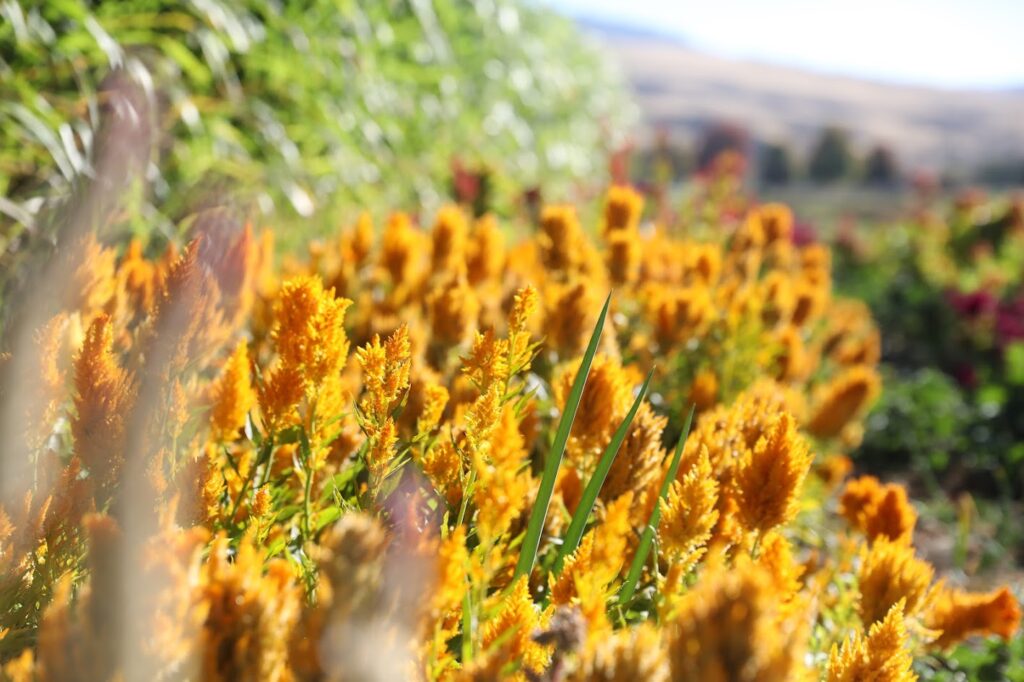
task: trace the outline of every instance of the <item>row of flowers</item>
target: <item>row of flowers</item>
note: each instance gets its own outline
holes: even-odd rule
[[[24,432],[9,435],[6,492],[0,517],[0,656],[11,679],[409,679],[914,679],[912,660],[977,635],[1012,636],[1021,612],[1009,589],[970,593],[937,579],[912,544],[917,514],[903,487],[865,476],[846,482],[865,413],[879,393],[880,336],[864,303],[832,296],[829,249],[795,242],[792,214],[782,205],[764,205],[712,224],[642,225],[643,198],[629,187],[615,186],[606,195],[600,226],[588,231],[570,204],[544,208],[536,233],[514,243],[493,217],[471,220],[456,206],[441,209],[428,230],[398,212],[377,230],[368,216],[277,268],[271,231],[255,233],[221,210],[198,215],[189,246],[151,258],[137,241],[119,252],[88,237],[68,252],[69,289],[32,339],[3,359],[5,402],[14,394]]]

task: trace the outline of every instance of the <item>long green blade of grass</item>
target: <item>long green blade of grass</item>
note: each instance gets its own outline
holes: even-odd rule
[[[654,371],[653,367],[644,381],[630,410],[618,428],[603,454],[582,494],[580,502],[568,528],[563,537],[563,541],[557,556],[554,571],[556,575],[560,572],[565,559],[575,551],[583,535],[585,526],[612,465],[626,436],[636,414],[646,395]]]
[[[557,474],[576,413],[600,339],[610,303],[611,294],[609,294],[601,311],[570,391],[565,408],[561,416],[553,443],[545,461],[542,477],[537,496],[531,512],[514,575],[516,579],[531,572],[535,562],[546,517]]]
[[[662,484],[648,523],[644,530],[630,569],[619,593],[619,605],[626,605],[633,596],[645,562],[652,546],[658,524],[660,520],[661,505],[668,493],[671,484],[676,478],[686,440],[690,431],[695,409],[692,405],[675,450],[668,472]]]

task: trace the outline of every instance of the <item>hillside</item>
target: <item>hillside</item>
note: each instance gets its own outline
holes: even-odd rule
[[[773,65],[728,59],[702,53],[668,37],[592,24],[588,28],[617,55],[637,95],[647,131],[663,128],[690,140],[710,121],[727,121],[742,125],[760,139],[790,142],[804,149],[823,125],[836,124],[847,128],[858,142],[865,144],[883,143],[893,148],[907,167],[934,170],[965,170],[992,160],[1024,157],[1024,91],[958,91],[879,83]]]

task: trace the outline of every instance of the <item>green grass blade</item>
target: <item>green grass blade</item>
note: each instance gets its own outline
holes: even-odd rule
[[[690,411],[674,453],[673,458],[666,476],[663,481],[649,521],[642,534],[640,542],[626,578],[619,593],[619,603],[623,605],[627,604],[634,594],[645,562],[652,546],[660,519],[661,505],[668,493],[671,484],[677,476],[685,443],[690,431],[695,409],[692,405]]]
[[[568,528],[563,537],[563,541],[556,560],[554,571],[556,575],[560,572],[565,559],[577,548],[582,538],[586,524],[602,487],[637,412],[646,395],[654,371],[653,367],[644,381],[630,410],[618,428],[603,454],[582,494],[580,502]]]
[[[610,293],[599,316],[579,369],[576,375],[557,428],[555,439],[545,461],[542,477],[536,500],[532,508],[514,576],[518,578],[531,572],[535,562],[545,521],[557,474],[574,419],[599,342],[611,299]]]

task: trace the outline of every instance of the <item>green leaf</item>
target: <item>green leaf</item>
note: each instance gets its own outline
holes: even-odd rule
[[[538,494],[532,509],[514,575],[514,579],[530,574],[534,565],[556,478],[575,416],[598,345],[610,303],[611,295],[609,293],[599,316],[579,369],[576,375],[557,428],[556,435],[546,459]]]
[[[1004,358],[1006,378],[1007,382],[1013,385],[1020,385],[1024,384],[1024,343],[1018,342],[1014,342],[1007,347],[1005,351]]]
[[[657,527],[660,520],[661,504],[667,495],[671,484],[677,476],[685,443],[691,429],[695,406],[691,406],[690,411],[674,453],[673,458],[666,476],[662,483],[657,500],[652,511],[649,521],[644,530],[630,569],[619,593],[619,604],[627,604],[634,594],[644,565],[653,543]]]
[[[578,546],[583,535],[585,526],[612,465],[627,434],[630,426],[647,392],[654,371],[653,367],[644,381],[630,410],[618,428],[603,454],[582,494],[580,502],[568,528],[564,535],[554,568],[556,576],[560,571],[564,561]]]

